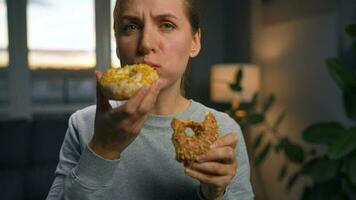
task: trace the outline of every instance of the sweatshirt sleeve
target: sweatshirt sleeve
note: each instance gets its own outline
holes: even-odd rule
[[[106,160],[97,155],[89,148],[87,144],[81,144],[83,140],[77,128],[78,126],[76,118],[78,113],[75,113],[70,117],[67,131],[60,151],[59,160],[55,174],[55,178],[48,195],[46,199],[49,200],[66,200],[79,199],[88,200],[107,199],[111,199],[109,190],[111,189],[114,174],[120,160]]]

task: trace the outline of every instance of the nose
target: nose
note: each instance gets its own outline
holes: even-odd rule
[[[139,43],[138,52],[138,53],[140,56],[144,56],[151,53],[155,53],[157,49],[156,48],[157,41],[156,40],[156,35],[153,28],[147,25],[142,29],[142,30]]]

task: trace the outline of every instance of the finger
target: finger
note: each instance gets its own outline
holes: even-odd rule
[[[149,90],[149,86],[147,85],[146,85],[142,87],[122,106],[124,112],[125,112],[129,115],[135,115],[138,108],[140,104],[143,100],[145,96]]]
[[[186,168],[185,171],[186,174],[191,177],[198,180],[199,181],[203,183],[210,184],[219,187],[225,187],[229,180],[229,178],[224,176],[216,176],[208,174],[205,174],[195,170],[188,168]]]
[[[159,80],[152,84],[152,85],[144,98],[144,99],[140,105],[139,110],[139,112],[142,114],[146,114],[153,108],[154,104],[156,101],[158,95],[160,91],[160,82]]]
[[[105,97],[102,93],[101,86],[100,88],[99,81],[103,75],[102,72],[98,71],[95,71],[96,79],[96,93],[97,105],[97,109],[100,111],[107,111],[111,109],[112,108],[109,102],[109,99]]]
[[[143,86],[124,104],[120,106],[113,109],[112,110],[110,114],[110,117],[115,120],[127,119],[131,121],[134,120],[139,119],[137,118],[141,117],[136,114],[140,101],[142,101],[142,100],[144,96],[147,92],[148,88],[148,86]]]
[[[216,141],[211,145],[211,148],[217,148],[226,146],[230,146],[234,149],[235,149],[238,142],[238,135],[235,133],[229,133],[231,134],[227,134],[223,136]]]
[[[145,123],[147,119],[147,115],[146,115],[142,117],[137,120],[136,121],[133,126],[133,129],[135,133],[139,133],[144,125],[144,123]]]
[[[197,157],[197,161],[201,163],[204,162],[220,162],[228,164],[232,163],[236,161],[236,155],[235,151],[232,147],[228,146],[226,146],[222,147],[213,149],[210,149],[206,154],[200,155]]]
[[[236,169],[237,168],[232,165],[228,165],[215,162],[206,162],[202,163],[192,163],[188,166],[186,166],[190,169],[197,171],[201,173],[208,174],[215,176],[227,176],[235,173]]]

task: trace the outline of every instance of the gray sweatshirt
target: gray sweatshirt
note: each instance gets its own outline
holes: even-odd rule
[[[185,120],[189,118],[202,122],[207,112],[213,112],[218,122],[220,136],[232,132],[238,134],[239,140],[236,150],[239,165],[236,175],[226,190],[223,199],[228,200],[248,200],[253,199],[253,193],[250,182],[250,168],[245,143],[239,125],[226,114],[206,107],[198,102],[192,101],[191,106],[183,112],[173,116],[149,115],[145,125],[136,139],[122,153],[119,160],[107,160],[95,154],[88,146],[89,142],[93,135],[95,111],[95,106],[91,106],[76,112],[69,118],[69,126],[60,151],[59,163],[55,172],[55,178],[46,200],[58,200],[62,199],[71,200],[109,200],[113,199],[120,200],[181,200],[200,199],[198,193],[199,181],[185,175],[183,165],[175,160],[175,150],[171,141],[172,131],[170,123],[173,117]],[[113,107],[118,106],[121,102],[112,101]]]

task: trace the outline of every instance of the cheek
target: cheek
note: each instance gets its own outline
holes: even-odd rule
[[[162,44],[163,46],[164,51],[165,50],[167,58],[173,62],[178,63],[176,64],[181,63],[181,64],[186,63],[189,58],[190,52],[190,42],[186,39],[184,40],[170,40],[166,41]]]

